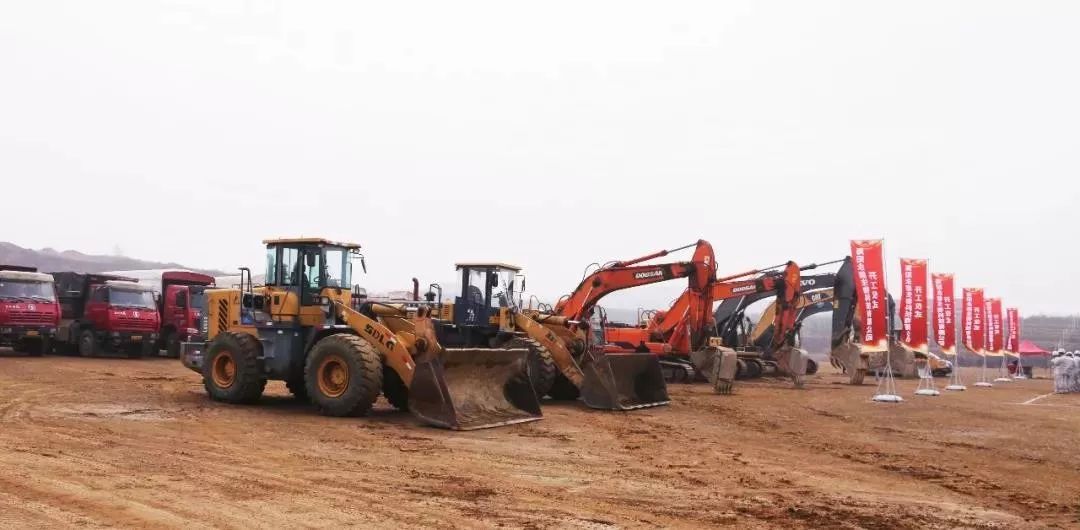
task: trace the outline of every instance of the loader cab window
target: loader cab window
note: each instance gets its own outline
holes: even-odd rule
[[[278,263],[277,259],[278,255],[278,248],[274,247],[267,248],[266,259],[266,265],[264,283],[268,285],[277,285],[279,282],[278,267]]]
[[[515,274],[513,271],[505,269],[495,269],[492,275],[494,279],[492,307],[509,307],[514,297],[514,284]]]
[[[345,248],[325,248],[325,284],[327,287],[342,288],[348,288],[351,284],[349,261],[350,254]]]
[[[514,296],[514,286],[515,272],[507,269],[494,268],[474,269],[470,268],[463,278],[467,286],[463,291],[463,297],[471,303],[490,306],[494,308],[510,306]]]
[[[470,270],[467,278],[468,287],[463,294],[471,304],[485,304],[485,296],[486,284],[488,280],[488,276],[486,270]]]
[[[322,255],[319,248],[306,248],[302,254],[303,258],[300,264],[301,275],[300,276],[300,281],[304,282],[304,289],[314,292],[318,292],[321,288],[323,275],[322,259]]]
[[[300,260],[300,253],[298,248],[285,247],[280,249],[281,253],[280,263],[278,267],[279,275],[279,284],[283,286],[298,286],[302,280],[302,272]]]

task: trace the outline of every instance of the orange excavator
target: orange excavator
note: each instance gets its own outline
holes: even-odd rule
[[[695,243],[674,249],[661,251],[630,260],[611,262],[599,267],[585,278],[570,294],[563,297],[552,307],[543,307],[531,313],[532,318],[549,329],[566,343],[579,363],[599,363],[599,373],[611,372],[606,365],[629,363],[631,358],[636,363],[649,363],[649,368],[638,371],[650,381],[654,378],[663,381],[660,361],[656,356],[641,356],[639,351],[615,351],[604,347],[603,320],[598,313],[598,302],[608,294],[625,289],[676,279],[686,278],[690,284],[689,291],[704,292],[713,281],[715,268],[713,247],[706,241],[700,240]],[[549,393],[555,399],[577,398],[578,388],[559,376]],[[647,265],[643,263],[689,248],[695,248],[691,261],[685,261]],[[700,357],[710,366],[720,367],[721,363],[704,352]],[[693,304],[702,304],[697,298],[687,301]],[[733,373],[735,359],[729,361]]]
[[[627,328],[610,326],[606,329],[607,351],[649,351],[661,357],[666,378],[670,381],[689,382],[703,375],[721,393],[730,392],[731,381],[737,374],[748,370],[747,362],[762,363],[756,359],[737,359],[751,352],[737,352],[729,344],[725,344],[715,322],[712,307],[715,302],[737,298],[776,294],[776,331],[766,350],[774,360],[768,361],[782,372],[792,375],[797,385],[801,385],[807,356],[793,347],[799,308],[794,305],[800,295],[801,270],[795,263],[789,262],[779,271],[775,267],[750,271],[713,280],[703,288],[688,287],[667,311],[656,311],[650,320],[641,326]],[[734,373],[724,378],[709,377],[717,371],[709,370],[711,362],[695,361],[695,357],[702,357],[705,351],[711,351],[707,358],[713,360],[727,356],[736,358]],[[761,356],[757,352],[750,357]]]

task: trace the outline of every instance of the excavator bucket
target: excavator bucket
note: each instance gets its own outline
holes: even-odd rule
[[[803,388],[805,384],[805,377],[809,360],[808,354],[802,349],[791,346],[786,346],[773,354],[778,366],[778,373],[791,377],[796,388]]]
[[[410,388],[409,407],[415,416],[433,425],[456,430],[472,430],[532,421],[542,419],[540,404],[527,375],[528,349],[497,349],[463,348],[448,349],[432,360],[418,363]]]
[[[581,391],[582,398],[586,405],[592,408],[610,410],[628,410],[666,405],[670,403],[659,359],[651,353],[611,353],[600,355],[595,355],[582,367],[585,376]]]
[[[731,394],[738,367],[738,354],[733,350],[723,347],[709,347],[704,349],[690,352],[690,359],[696,370],[706,378],[713,386],[716,393],[723,394]]]

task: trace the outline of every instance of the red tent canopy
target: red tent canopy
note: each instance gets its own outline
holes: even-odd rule
[[[1034,343],[1027,340],[1021,340],[1019,346],[1020,354],[1026,356],[1037,356],[1050,354],[1045,350],[1044,350]]]

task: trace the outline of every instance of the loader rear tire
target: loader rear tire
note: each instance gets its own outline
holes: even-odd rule
[[[383,386],[382,391],[387,400],[395,409],[403,411],[409,410],[409,391],[396,371],[386,365],[383,369]]]
[[[204,386],[210,398],[216,401],[238,404],[250,404],[259,400],[265,388],[266,379],[260,358],[260,344],[254,337],[246,333],[224,332],[214,339],[209,346],[202,368]]]
[[[305,366],[305,379],[307,391],[312,402],[323,415],[340,417],[365,415],[369,412],[382,391],[383,381],[382,361],[377,351],[365,340],[353,335],[335,334],[319,340],[310,351]]]
[[[537,341],[527,337],[517,337],[502,345],[506,348],[525,348],[529,350],[529,355],[527,361],[528,378],[537,396],[544,396],[550,391],[559,372],[548,349]]]
[[[577,400],[580,396],[580,390],[569,380],[563,374],[559,373],[555,378],[548,394],[553,400],[562,401],[572,401]]]

